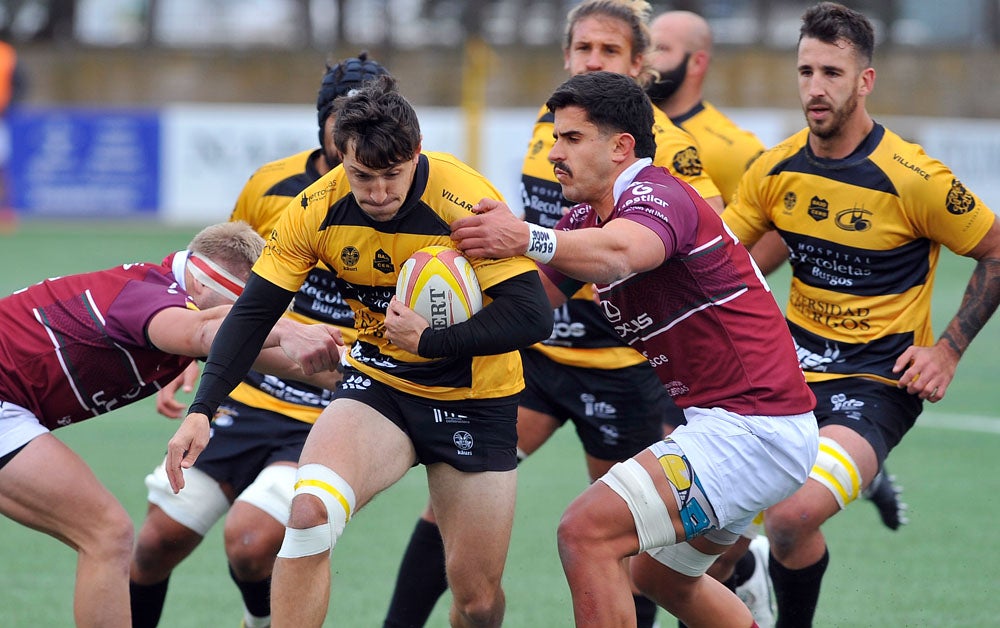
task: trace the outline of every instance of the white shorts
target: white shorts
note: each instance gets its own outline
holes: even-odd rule
[[[740,415],[717,408],[689,408],[684,411],[687,423],[677,427],[670,436],[681,448],[695,472],[718,520],[718,527],[737,535],[742,534],[760,512],[790,496],[805,483],[819,450],[817,420],[812,412],[799,415],[777,417]]]
[[[42,434],[49,433],[49,429],[42,425],[36,416],[27,409],[7,401],[0,401],[0,458],[16,450]]]

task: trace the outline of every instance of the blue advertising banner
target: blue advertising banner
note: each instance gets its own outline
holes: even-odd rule
[[[160,205],[160,123],[158,110],[131,109],[125,110],[62,108],[16,109],[8,119],[11,151],[8,165],[9,197],[13,208],[26,217],[155,217]]]

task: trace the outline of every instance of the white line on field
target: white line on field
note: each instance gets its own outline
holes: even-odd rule
[[[917,420],[916,427],[923,427],[985,433],[1000,434],[1000,417],[953,414],[924,413]]]

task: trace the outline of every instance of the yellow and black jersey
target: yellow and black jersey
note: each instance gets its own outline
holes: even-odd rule
[[[471,214],[471,207],[484,197],[502,199],[500,193],[480,174],[448,154],[425,152],[419,156],[412,188],[395,218],[382,222],[371,219],[355,201],[342,165],[336,168],[301,193],[276,226],[253,271],[283,289],[296,290],[316,261],[324,263],[334,273],[341,292],[354,311],[357,339],[348,355],[350,363],[362,372],[405,393],[444,400],[503,397],[518,393],[523,387],[520,359],[516,351],[497,355],[427,360],[399,349],[384,340],[384,314],[395,289],[399,269],[414,251],[430,245],[454,246],[450,237],[450,222]],[[470,258],[483,291],[512,277],[536,270],[535,263],[525,257],[496,260]]]
[[[848,158],[832,160],[815,157],[807,145],[807,128],[762,155],[751,165],[723,216],[730,229],[749,246],[774,225],[789,247],[793,276],[786,314],[808,381],[819,381],[860,374],[889,384],[899,378],[890,371],[896,358],[911,344],[928,346],[934,342],[930,313],[932,291],[941,244],[958,254],[966,254],[978,244],[995,220],[995,214],[943,164],[925,154],[924,150],[877,124],[862,144]]]
[[[243,188],[230,215],[230,221],[245,221],[266,240],[291,200],[321,176],[314,164],[321,149],[311,149],[263,165],[253,173]],[[229,397],[252,407],[269,410],[312,424],[333,396],[331,392],[297,382],[285,380],[251,370]],[[326,268],[316,268],[310,272],[293,300],[287,316],[302,323],[324,322],[339,327],[347,345],[354,340],[353,312],[336,288],[334,275]]]
[[[748,167],[765,149],[764,144],[751,132],[740,127],[708,102],[700,101],[694,108],[682,115],[670,119],[676,124],[692,135],[697,141],[702,164],[720,191],[724,202],[728,203],[735,193],[741,177]]]
[[[554,326],[550,339],[533,347],[557,363],[587,368],[604,369],[622,368],[645,362],[645,358],[623,343],[596,304],[592,286],[586,285],[565,304],[554,311]],[[552,229],[572,203],[562,196],[561,186],[555,176],[548,155],[554,144],[554,115],[543,105],[536,122],[522,169],[522,199],[526,221]],[[696,141],[690,135],[674,124],[658,108],[653,107],[657,151],[654,164],[666,167],[671,173],[687,182],[706,198],[718,196],[719,192],[712,180],[703,170]]]

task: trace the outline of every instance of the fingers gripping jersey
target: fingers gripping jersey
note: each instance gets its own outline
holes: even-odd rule
[[[290,203],[298,194],[321,176],[314,164],[320,153],[320,149],[311,149],[266,164],[255,171],[240,193],[230,217],[231,221],[241,220],[251,225],[262,237],[267,238]],[[309,423],[314,423],[319,414],[332,398],[332,393],[317,387],[250,370],[240,385],[229,395],[232,399],[251,406],[276,412]],[[335,285],[335,275],[323,266],[310,271],[294,297],[288,316],[300,322],[309,323],[322,322],[337,326],[348,344],[353,340],[353,312]]]
[[[586,286],[554,313],[555,324],[550,339],[533,347],[557,363],[589,368],[609,369],[622,368],[641,363],[645,360],[623,345],[594,302],[594,294],[591,286]],[[561,186],[555,176],[548,155],[554,144],[553,132],[554,116],[544,105],[540,111],[522,169],[522,199],[526,221],[552,228],[572,204],[562,196]],[[705,197],[718,196],[719,192],[710,178],[703,170],[696,141],[673,123],[657,108],[653,106],[657,151],[654,163],[665,167],[680,178],[688,182]],[[574,349],[588,349],[584,353]]]
[[[470,208],[484,197],[502,199],[500,193],[481,175],[448,154],[424,152],[419,157],[412,189],[395,218],[382,222],[372,220],[355,202],[342,166],[333,170],[300,194],[278,223],[253,271],[285,289],[294,290],[317,261],[324,263],[335,275],[338,288],[354,311],[357,337],[349,355],[349,362],[363,373],[406,393],[440,399],[491,398],[513,395],[524,387],[518,352],[469,358],[424,359],[397,348],[384,339],[384,315],[395,288],[399,268],[415,250],[431,245],[452,246],[449,224],[458,218],[470,215]],[[534,263],[525,257],[496,260],[470,258],[484,292],[502,281],[535,269]]]
[[[810,382],[859,374],[892,384],[899,378],[891,370],[895,360],[909,346],[934,344],[929,307],[941,244],[959,254],[967,253],[983,238],[996,216],[941,163],[926,155],[922,149],[877,124],[852,156],[837,161],[815,157],[807,146],[808,128],[761,155],[743,178],[736,198],[723,215],[739,239],[751,245],[773,224],[789,247],[793,276],[786,313],[806,377]]]
[[[751,132],[741,128],[707,101],[701,101],[687,113],[671,119],[674,123],[692,135],[697,141],[702,164],[722,195],[723,200],[728,204],[735,193],[740,179],[749,166],[765,149],[763,143]]]

